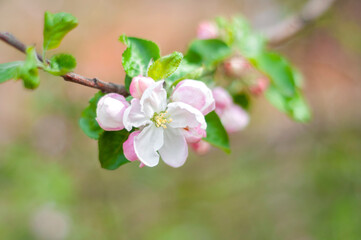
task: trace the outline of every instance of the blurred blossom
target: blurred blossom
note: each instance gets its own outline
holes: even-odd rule
[[[199,155],[203,155],[207,154],[210,150],[211,149],[211,145],[207,142],[203,140],[200,141],[195,143],[191,143],[190,145],[191,147],[194,151],[196,153]]]
[[[210,39],[217,38],[218,36],[218,30],[217,25],[212,22],[208,21],[204,21],[200,23],[197,30],[197,37],[200,39]]]
[[[246,71],[252,68],[251,64],[243,57],[241,56],[235,56],[229,59],[224,62],[224,66],[225,72],[228,76],[233,77],[241,77],[245,72]]]
[[[269,79],[266,77],[263,76],[256,79],[255,84],[251,85],[249,88],[250,91],[253,95],[258,96],[262,95],[265,91],[267,88],[269,84]]]
[[[31,219],[31,229],[34,234],[38,239],[43,240],[61,240],[66,239],[69,233],[69,221],[68,216],[54,207],[53,204],[46,204],[34,213]]]

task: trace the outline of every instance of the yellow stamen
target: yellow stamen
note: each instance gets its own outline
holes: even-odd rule
[[[166,124],[167,124],[171,122],[172,122],[172,120],[170,117],[168,120],[166,114],[168,113],[165,111],[166,112],[155,113],[152,119],[151,120],[155,123],[156,127],[163,127],[165,129],[167,128]]]

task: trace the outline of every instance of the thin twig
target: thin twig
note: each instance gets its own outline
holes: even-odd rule
[[[267,39],[270,45],[278,45],[282,43],[301,31],[307,26],[323,15],[333,5],[336,0],[309,0],[305,5],[301,11],[297,14],[290,16],[280,23],[270,27],[263,32]]]
[[[123,85],[113,84],[115,83],[105,82],[100,80],[96,78],[87,78],[78,74],[72,72],[65,75],[61,76],[65,81],[67,81],[98,89],[106,93],[117,93],[124,96],[128,96],[129,94]],[[26,52],[26,45],[21,42],[17,39],[11,34],[6,32],[0,32],[0,39],[11,46],[24,53]],[[38,60],[43,61],[42,55],[38,54],[37,53]]]

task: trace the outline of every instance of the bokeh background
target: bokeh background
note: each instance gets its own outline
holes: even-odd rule
[[[101,170],[97,157],[97,143],[84,135],[78,126],[80,113],[96,90],[65,82],[42,72],[40,87],[35,91],[24,90],[21,83],[12,81],[0,85],[0,239],[145,239],[176,240],[180,239],[305,240],[361,240],[361,10],[361,0],[339,0],[333,8],[311,28],[276,49],[283,53],[303,72],[306,81],[305,93],[313,111],[313,120],[308,125],[293,122],[274,108],[262,97],[255,99],[251,113],[252,122],[246,130],[231,136],[232,153],[228,155],[216,149],[201,157],[192,154],[183,168],[173,169],[163,164],[156,167],[139,169],[137,164],[128,164],[114,171]],[[0,30],[12,33],[27,44],[36,44],[39,51],[42,41],[43,12],[47,10],[54,12],[63,11],[70,12],[79,19],[79,26],[66,37],[58,51],[73,53],[78,61],[77,73],[119,83],[123,83],[124,75],[121,65],[121,54],[125,47],[116,40],[122,34],[151,39],[159,44],[163,54],[185,50],[189,41],[195,37],[197,24],[202,20],[242,13],[259,29],[273,25],[299,9],[306,1],[258,0],[131,0],[0,0]],[[0,42],[0,63],[23,59],[24,55]]]

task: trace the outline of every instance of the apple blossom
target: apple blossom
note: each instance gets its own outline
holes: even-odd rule
[[[219,34],[218,32],[218,28],[217,28],[216,24],[213,23],[209,21],[203,21],[198,25],[197,34],[198,39],[208,39],[217,38]]]
[[[96,112],[96,120],[101,128],[107,131],[116,131],[120,130],[124,128],[123,121],[123,116],[125,109],[129,107],[129,104],[123,96],[115,93],[110,93],[102,97],[98,102]]]
[[[178,83],[171,96],[171,101],[182,102],[188,104],[197,109],[204,115],[206,115],[215,109],[215,102],[213,97],[212,92],[203,82],[194,80],[187,79]]]
[[[135,135],[133,144],[135,153],[138,159],[146,166],[152,167],[158,164],[160,156],[165,163],[173,167],[179,167],[184,164],[188,155],[188,148],[186,140],[182,130],[186,128],[195,128],[199,126],[204,130],[207,126],[203,115],[200,111],[185,103],[181,102],[175,102],[167,103],[167,94],[163,86],[164,81],[158,81],[146,89],[140,99],[134,98],[131,102],[131,106],[124,112],[124,126],[129,131],[134,127],[140,129],[140,133],[136,136]]]
[[[132,97],[140,99],[143,93],[150,85],[154,84],[155,81],[152,78],[148,77],[144,77],[140,75],[138,76],[133,78],[129,87],[129,91]]]

